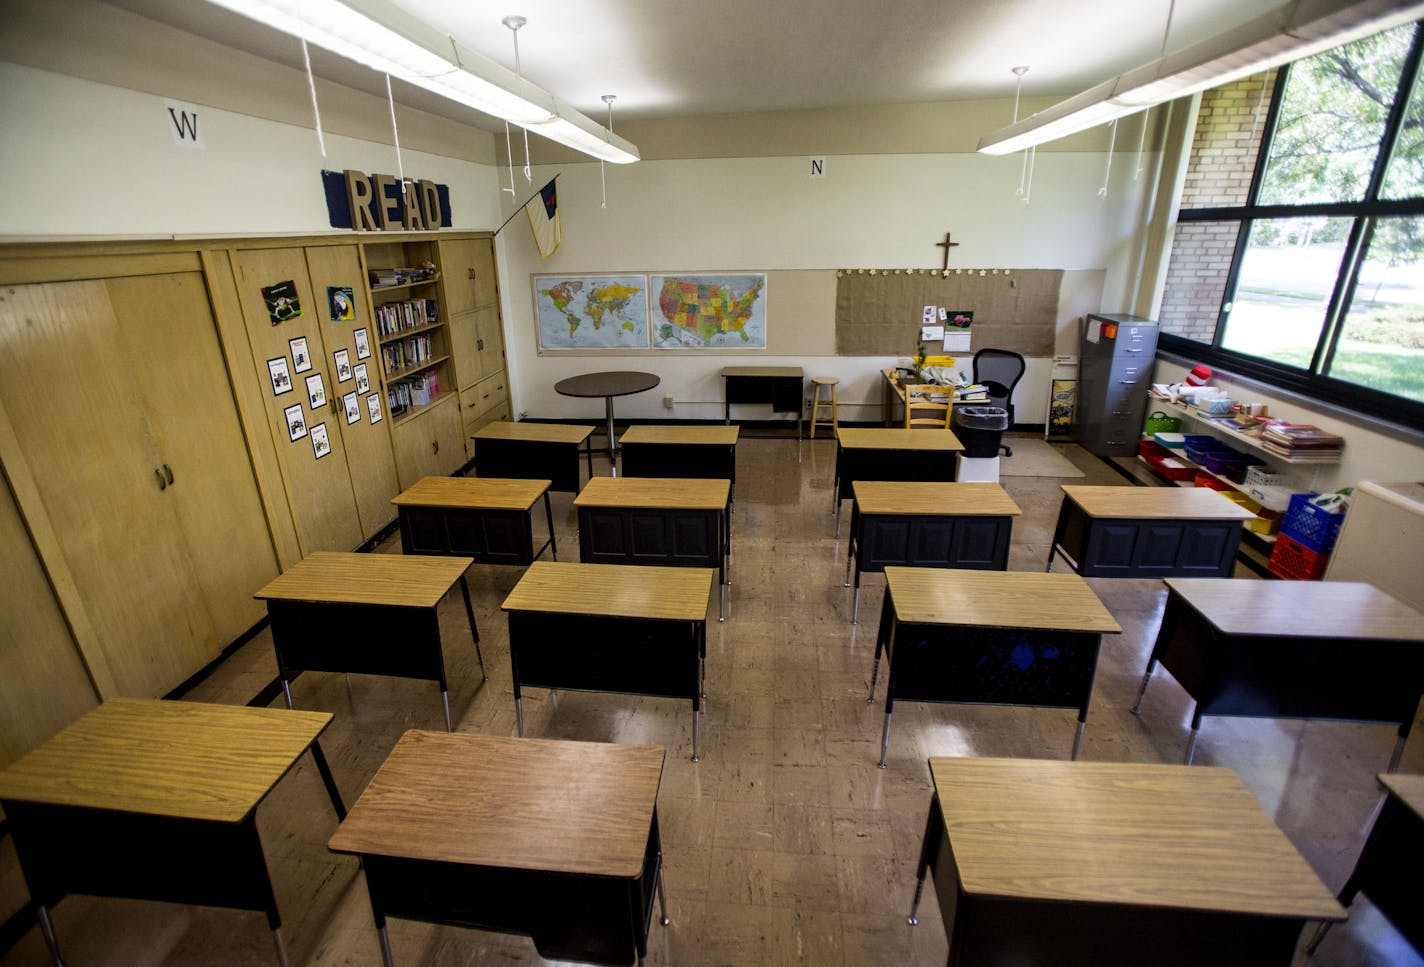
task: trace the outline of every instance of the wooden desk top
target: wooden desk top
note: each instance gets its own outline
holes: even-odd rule
[[[1023,512],[998,483],[855,481],[855,501],[862,515],[893,515],[908,514],[928,516],[999,516],[1018,515]]]
[[[886,566],[884,570],[899,621],[910,623],[987,628],[1016,628],[1074,632],[1118,633],[1122,629],[1084,580],[1076,574],[1059,573],[971,570]]]
[[[902,428],[856,428],[838,427],[837,434],[840,446],[847,449],[869,449],[927,451],[960,451],[964,447],[951,430],[914,430]]]
[[[475,560],[471,557],[402,555],[378,553],[314,552],[254,594],[256,599],[349,604],[361,604],[433,608]]]
[[[1424,820],[1424,775],[1409,775],[1394,773],[1396,774],[1379,774],[1378,779],[1391,793],[1408,807],[1413,814],[1421,820]]]
[[[220,705],[194,702],[114,698],[90,712],[0,773],[0,799],[112,810],[165,817],[235,823],[247,817],[333,719],[330,713]]]
[[[963,886],[969,894],[1009,898],[1167,908],[1337,921],[1345,918],[1345,911],[1233,772],[1226,768],[1176,765],[934,757],[928,760]]]
[[[576,507],[648,508],[697,510],[721,510],[727,506],[730,492],[730,481],[725,479],[634,477],[592,477],[573,502]]]
[[[725,377],[765,377],[804,378],[804,371],[802,367],[752,366],[730,366],[722,368],[721,375]]]
[[[629,878],[641,875],[666,750],[656,746],[511,738],[467,733],[441,733],[413,730],[403,735],[328,844],[333,851],[505,868]]]
[[[1062,485],[1063,492],[1089,516],[1099,518],[1238,520],[1253,519],[1255,515],[1209,488]]]
[[[520,579],[502,604],[502,610],[647,619],[705,621],[716,575],[712,568],[674,567],[535,561]]]
[[[552,480],[431,476],[424,478],[390,501],[398,506],[456,509],[480,509],[521,511],[528,510],[551,486]]]
[[[1224,633],[1234,635],[1328,638],[1355,640],[1402,640],[1424,642],[1424,614],[1365,582],[1297,581],[1265,581],[1250,579],[1165,579],[1171,593],[1181,598],[1213,626]]]
[[[735,425],[638,425],[627,429],[620,439],[621,444],[673,444],[733,446],[737,443],[740,428]]]
[[[593,433],[593,426],[497,421],[485,425],[473,434],[473,439],[509,440],[527,442],[550,443],[581,444]]]

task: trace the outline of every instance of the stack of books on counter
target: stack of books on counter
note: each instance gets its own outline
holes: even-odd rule
[[[985,403],[989,401],[989,395],[987,387],[982,384],[975,383],[958,387],[955,391],[955,402],[967,404],[976,403]]]
[[[1310,424],[1295,424],[1282,421],[1273,421],[1265,424],[1261,433],[1261,445],[1270,452],[1290,459],[1296,462],[1311,462],[1332,463],[1338,461],[1344,445],[1343,438]]]

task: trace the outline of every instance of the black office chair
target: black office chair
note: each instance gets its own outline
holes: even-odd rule
[[[986,386],[989,396],[988,405],[1004,408],[1007,412],[1010,430],[1014,425],[1014,407],[1012,399],[1015,388],[1026,370],[1025,358],[1020,354],[1000,349],[984,348],[975,353],[973,360],[973,382]],[[1007,456],[1012,456],[1012,449],[1007,445],[1001,443],[1000,448]]]

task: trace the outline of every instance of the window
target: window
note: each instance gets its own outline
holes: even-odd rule
[[[1408,425],[1424,428],[1424,81],[1418,76],[1424,35],[1417,23],[1383,32],[1202,95],[1160,315],[1163,348]]]

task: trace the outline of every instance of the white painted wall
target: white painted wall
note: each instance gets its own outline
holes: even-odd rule
[[[161,96],[0,61],[0,192],[7,201],[0,208],[0,236],[106,236],[279,234],[331,232],[320,176],[321,169],[396,173],[395,150],[388,144],[327,133],[327,158],[321,156],[314,129],[214,107],[198,106],[205,150],[177,146],[169,132],[170,121]],[[405,174],[450,185],[456,229],[491,230],[500,220],[494,167],[409,148],[402,153]]]
[[[618,415],[637,418],[720,419],[722,366],[730,364],[802,365],[809,374],[838,376],[843,420],[879,420],[879,372],[897,357],[835,357],[833,314],[824,308],[804,346],[794,356],[727,352],[675,357],[650,351],[538,356],[529,276],[542,273],[702,271],[937,267],[943,255],[935,245],[950,230],[961,245],[952,251],[952,267],[1106,270],[1103,293],[1085,308],[1120,310],[1133,287],[1131,257],[1149,179],[1135,180],[1133,162],[1119,158],[1106,199],[1097,194],[1104,177],[1105,154],[1044,151],[1038,157],[1028,206],[1016,196],[1022,170],[1019,157],[996,158],[966,153],[832,156],[824,179],[809,179],[804,156],[654,161],[606,168],[608,208],[602,209],[598,165],[581,164],[535,169],[533,188],[557,172],[564,243],[551,259],[541,261],[521,214],[499,235],[507,351],[516,410],[537,418],[588,418],[600,415],[602,402],[560,398],[551,387],[564,376],[600,369],[638,369],[659,374],[664,384],[655,391],[617,401]],[[1046,407],[1050,359],[1032,360],[1016,401],[1019,422],[1041,422]],[[786,315],[798,311],[768,291],[768,328],[789,324]],[[1073,318],[1063,318],[1059,351],[1073,351],[1077,338]],[[905,357],[913,353],[918,319],[906,320]],[[768,406],[734,409],[746,418],[770,418]],[[516,170],[521,200],[530,192]],[[670,412],[662,404],[668,393],[678,401]]]

